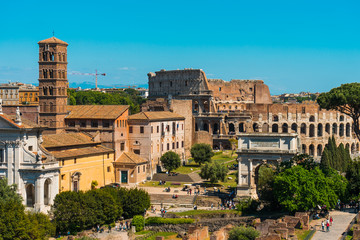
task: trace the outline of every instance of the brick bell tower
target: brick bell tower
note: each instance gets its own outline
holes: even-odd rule
[[[48,127],[48,129],[43,133],[48,134],[57,134],[64,130],[65,124],[64,119],[66,115],[67,97],[68,82],[67,77],[67,43],[52,36],[51,38],[38,42],[39,46],[39,100],[40,112],[39,116],[41,125]]]

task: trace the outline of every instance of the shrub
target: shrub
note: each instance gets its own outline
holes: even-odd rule
[[[168,218],[154,217],[150,217],[146,219],[146,225],[154,225],[171,224],[189,224],[194,223],[195,220],[194,219],[184,218]]]
[[[165,169],[169,171],[170,172],[175,169],[179,168],[181,164],[180,156],[176,153],[172,151],[168,151],[161,156],[160,160]]]
[[[237,211],[238,211],[245,214],[248,213],[256,211],[257,207],[259,206],[259,202],[250,198],[241,200],[240,201],[236,206]]]
[[[132,221],[132,225],[136,227],[136,231],[138,232],[143,230],[144,228],[144,217],[140,215],[137,215],[133,217]]]
[[[243,226],[239,227],[234,227],[229,233],[229,240],[254,240],[261,234],[252,227],[246,227]]]
[[[214,154],[210,145],[208,144],[201,143],[199,144],[194,144],[191,149],[191,155],[196,163],[198,164],[202,164],[206,162],[210,162],[211,161],[211,157],[215,155]]]

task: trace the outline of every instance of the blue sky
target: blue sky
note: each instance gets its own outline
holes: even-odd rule
[[[263,79],[270,88],[271,94],[306,91],[319,92],[327,91],[343,83],[354,82],[360,80],[360,16],[359,12],[360,2],[356,1],[198,1],[158,1],[154,0],[140,1],[74,1],[2,1],[0,19],[0,82],[15,81],[36,83],[38,76],[38,41],[51,37],[54,29],[55,36],[69,43],[68,52],[68,72],[94,72],[95,69],[107,73],[107,77],[100,77],[99,82],[104,85],[118,84],[137,85],[147,83],[147,73],[165,69],[202,68],[209,78],[234,79]],[[68,74],[69,83],[95,81],[93,77]]]

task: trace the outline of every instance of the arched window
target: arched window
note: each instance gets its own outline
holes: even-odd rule
[[[209,127],[208,123],[204,122],[203,123],[203,130],[208,132],[209,131]]]
[[[279,120],[278,116],[276,115],[273,116],[273,121],[276,122],[280,121]]]
[[[282,133],[288,133],[288,124],[286,123],[285,122],[282,126]]]
[[[203,106],[204,104],[204,112],[209,112],[210,111],[209,108],[209,102],[208,101],[204,101]]]
[[[278,133],[278,125],[277,124],[273,124],[272,127],[272,132],[274,133]]]
[[[35,201],[35,188],[33,184],[27,184],[26,187],[26,203],[27,207],[34,207]]]
[[[309,154],[310,156],[314,156],[314,146],[312,143],[309,147]]]
[[[317,147],[317,156],[321,156],[322,154],[322,146],[320,143]]]
[[[193,112],[195,112],[195,113],[199,112],[199,105],[198,101],[195,101],[194,104]]]
[[[311,124],[310,126],[309,133],[309,137],[314,137],[315,135],[315,129],[314,124]]]
[[[245,128],[244,123],[240,123],[239,126],[239,132],[245,132]]]
[[[333,123],[332,130],[333,135],[337,135],[337,124],[335,123]]]
[[[339,120],[342,121],[344,121],[344,117],[345,116],[341,115]]]
[[[315,122],[315,118],[312,114],[312,116],[310,116],[309,121],[311,122]]]
[[[254,123],[253,126],[253,131],[255,132],[259,132],[259,128],[257,123]]]
[[[72,177],[72,191],[78,192],[80,189],[80,178],[81,174],[80,172],[76,172],[72,175],[71,179]]]
[[[297,124],[295,123],[294,122],[291,126],[291,130],[295,132],[296,134],[297,132]]]
[[[350,152],[350,146],[348,142],[345,146],[345,149],[348,149]]]
[[[342,122],[339,127],[339,135],[340,137],[344,136],[344,125]]]
[[[319,137],[323,136],[323,126],[320,122],[318,125],[317,134],[318,138]]]
[[[229,126],[229,134],[234,134],[235,132],[235,127],[233,123],[230,123]]]
[[[214,123],[213,126],[213,134],[218,134],[219,132],[219,127],[217,123]]]

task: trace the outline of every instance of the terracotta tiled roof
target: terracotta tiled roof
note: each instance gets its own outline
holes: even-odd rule
[[[45,148],[53,148],[58,147],[75,146],[83,145],[96,144],[100,144],[97,142],[92,141],[92,138],[82,133],[59,133],[61,134],[56,134],[44,135],[43,137],[43,141],[42,146]]]
[[[55,158],[59,159],[70,158],[86,156],[91,155],[95,155],[114,152],[114,150],[103,146],[101,145],[97,145],[99,146],[96,146],[80,148],[71,149],[59,151],[49,151]]]
[[[29,120],[22,117],[21,120],[21,125],[16,124],[15,122],[16,116],[4,114],[0,114],[0,117],[7,121],[8,122],[16,127],[21,128],[25,128],[29,129],[36,128],[40,128],[41,126]]]
[[[139,155],[132,152],[123,152],[119,158],[115,161],[115,163],[124,164],[139,164],[146,163],[149,162],[145,159],[139,156]]]
[[[55,37],[51,37],[51,38],[46,39],[38,42],[38,44],[43,44],[47,43],[49,44],[54,43],[67,45],[69,44]]]
[[[129,116],[129,120],[144,120],[155,121],[174,120],[182,120],[186,119],[182,116],[178,114],[168,111],[151,111],[147,112],[142,112]]]
[[[76,105],[74,106],[67,106],[67,110],[70,111],[69,115],[65,118],[68,119],[113,119],[115,120],[117,118],[126,111],[129,107],[128,105]]]

